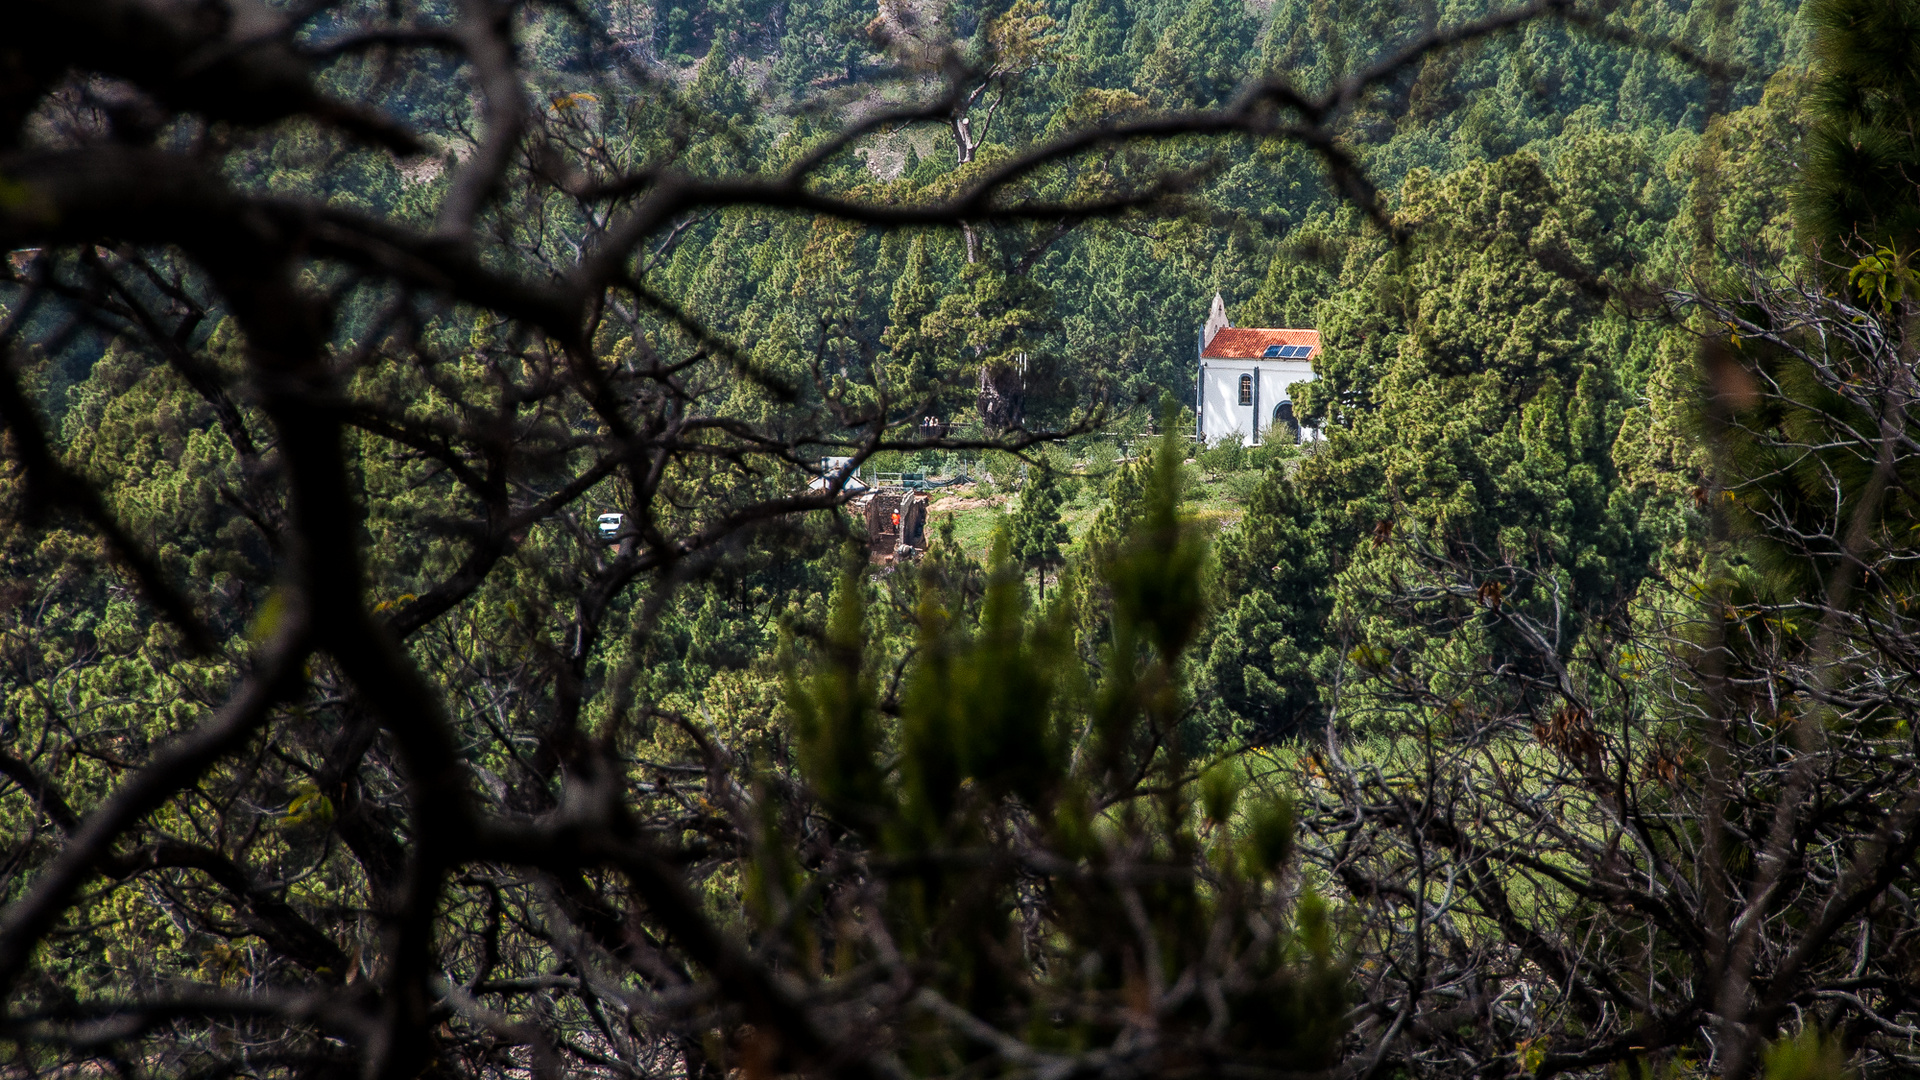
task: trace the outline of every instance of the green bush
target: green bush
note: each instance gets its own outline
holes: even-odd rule
[[[1248,453],[1243,434],[1236,432],[1217,442],[1197,455],[1197,463],[1204,472],[1215,475],[1239,471],[1247,466]]]

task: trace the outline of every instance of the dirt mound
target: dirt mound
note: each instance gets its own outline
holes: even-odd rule
[[[980,497],[978,498],[948,498],[937,501],[929,508],[933,513],[959,512],[999,505],[998,497]]]

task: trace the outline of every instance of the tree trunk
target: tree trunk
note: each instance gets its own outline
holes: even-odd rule
[[[969,116],[959,115],[953,118],[951,124],[956,142],[957,166],[962,168],[974,160],[978,144],[972,135]],[[977,233],[971,222],[962,222],[961,226],[965,242],[966,261],[969,265],[979,263],[980,247]]]
[[[990,432],[1006,431],[1017,426],[1023,418],[1023,374],[1017,365],[1005,364],[983,364],[980,371],[977,398],[977,408],[982,422]]]

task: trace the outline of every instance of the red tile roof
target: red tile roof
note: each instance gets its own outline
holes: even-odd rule
[[[1321,333],[1316,330],[1298,329],[1240,328],[1228,327],[1219,330],[1207,344],[1201,355],[1207,359],[1238,359],[1263,358],[1267,347],[1277,345],[1306,345],[1314,350],[1307,358],[1318,356]]]

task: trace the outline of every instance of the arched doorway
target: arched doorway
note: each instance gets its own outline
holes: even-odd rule
[[[1296,444],[1299,440],[1299,429],[1291,402],[1283,399],[1273,408],[1272,419],[1267,439]]]

